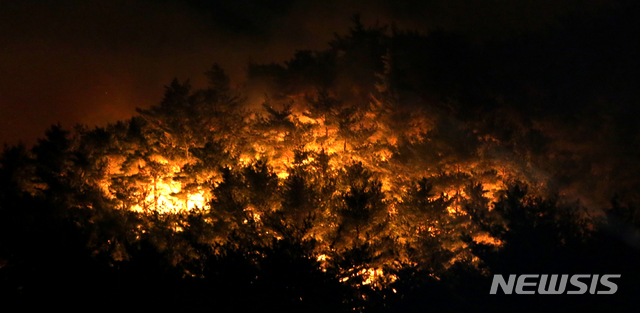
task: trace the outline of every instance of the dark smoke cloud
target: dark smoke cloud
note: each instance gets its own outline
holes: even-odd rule
[[[298,49],[325,49],[336,32],[343,33],[352,25],[349,17],[356,12],[361,13],[365,24],[372,24],[377,20],[383,23],[395,23],[398,27],[425,31],[441,29],[463,32],[477,36],[496,36],[540,27],[553,22],[558,15],[576,11],[589,13],[609,4],[605,1],[512,1],[504,0],[482,1],[411,0],[397,1],[310,1],[300,0],[256,1],[216,1],[192,0],[183,2],[166,0],[126,1],[85,1],[64,0],[36,2],[0,1],[0,142],[16,143],[22,141],[31,144],[53,123],[61,122],[67,128],[77,123],[101,125],[130,117],[137,107],[148,107],[161,101],[164,86],[174,77],[191,80],[196,85],[204,83],[203,72],[216,62],[228,70],[235,84],[242,82],[247,62],[264,63],[285,61]]]

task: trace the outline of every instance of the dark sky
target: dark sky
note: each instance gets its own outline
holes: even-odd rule
[[[228,70],[236,84],[243,82],[244,70],[248,62],[266,63],[286,61],[297,49],[325,49],[335,33],[345,33],[351,24],[350,15],[360,12],[366,25],[378,20],[384,23],[395,22],[400,28],[427,31],[437,29],[462,32],[476,36],[500,36],[540,28],[567,14],[591,14],[614,4],[609,1],[549,0],[531,1],[496,0],[438,0],[364,1],[342,0],[309,1],[297,0],[255,1],[244,0],[226,1],[191,0],[187,1],[157,0],[133,1],[78,1],[70,0],[25,2],[0,0],[0,142],[33,144],[52,123],[61,122],[67,129],[77,123],[100,125],[128,118],[134,114],[136,107],[147,107],[161,100],[164,86],[174,77],[191,80],[198,87],[204,80],[203,74],[215,61]]]

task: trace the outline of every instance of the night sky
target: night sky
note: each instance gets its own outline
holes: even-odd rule
[[[325,49],[335,33],[345,33],[351,25],[350,16],[359,12],[366,26],[378,20],[382,23],[394,23],[400,28],[420,31],[447,30],[479,38],[507,36],[543,28],[568,15],[589,16],[616,7],[615,1],[585,1],[563,0],[521,1],[500,0],[486,1],[407,0],[397,1],[317,1],[285,0],[257,2],[247,0],[231,1],[209,1],[201,0],[179,1],[166,0],[128,1],[83,1],[64,0],[28,2],[0,0],[0,142],[33,144],[51,124],[59,122],[68,129],[75,124],[100,125],[128,118],[135,113],[135,107],[146,108],[162,100],[163,89],[174,77],[190,79],[196,87],[204,83],[203,72],[216,61],[229,72],[234,84],[242,84],[248,62],[260,63],[281,62],[288,59],[299,49]]]

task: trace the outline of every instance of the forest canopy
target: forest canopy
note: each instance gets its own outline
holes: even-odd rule
[[[561,79],[552,77],[565,69],[538,70],[561,61],[595,75],[603,69],[586,59],[567,61],[575,46],[598,43],[603,37],[571,39],[579,24],[569,21],[564,31],[543,37],[536,33],[523,38],[478,42],[445,31],[422,34],[383,25],[364,26],[356,16],[351,30],[334,38],[325,51],[300,50],[284,64],[248,64],[248,81],[235,87],[221,66],[215,64],[205,73],[209,83],[200,89],[177,79],[166,86],[162,103],[140,110],[132,118],[96,128],[52,126],[34,147],[6,146],[0,160],[0,268],[4,294],[19,297],[61,296],[51,289],[53,281],[69,281],[64,290],[78,294],[88,301],[106,301],[102,294],[117,288],[119,300],[140,295],[163,298],[178,306],[262,309],[269,299],[279,299],[279,311],[405,311],[427,307],[453,311],[467,309],[478,303],[491,307],[498,304],[473,298],[488,293],[486,282],[492,273],[567,271],[599,272],[611,269],[617,260],[633,260],[637,255],[640,216],[635,207],[638,166],[629,161],[638,156],[638,133],[629,128],[637,121],[624,106],[609,108],[617,87],[569,74]],[[638,275],[629,261],[615,265],[624,275]],[[608,62],[622,75],[626,54]],[[244,304],[228,290],[234,288],[254,301]],[[597,58],[610,53],[604,48],[595,52]],[[579,90],[577,95],[562,89]]]

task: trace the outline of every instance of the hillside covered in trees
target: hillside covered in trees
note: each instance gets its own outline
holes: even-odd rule
[[[614,19],[570,20],[557,29],[497,40],[478,40],[444,32],[424,34],[378,25],[364,26],[356,16],[352,29],[336,37],[324,51],[299,51],[285,64],[248,64],[248,81],[235,87],[218,64],[205,72],[210,84],[199,89],[177,79],[166,87],[164,100],[129,119],[98,128],[52,126],[34,147],[6,146],[0,160],[0,296],[30,306],[42,301],[55,306],[97,307],[255,312],[325,312],[527,311],[551,307],[585,311],[626,304],[637,294],[640,214],[637,204],[639,140],[636,91],[631,83],[639,68],[628,35],[611,31],[632,22],[623,14]],[[609,297],[555,298],[548,301],[488,295],[493,273],[622,274],[618,294]],[[611,83],[609,74],[629,79],[629,86]],[[603,30],[588,37],[578,36],[592,29]]]

